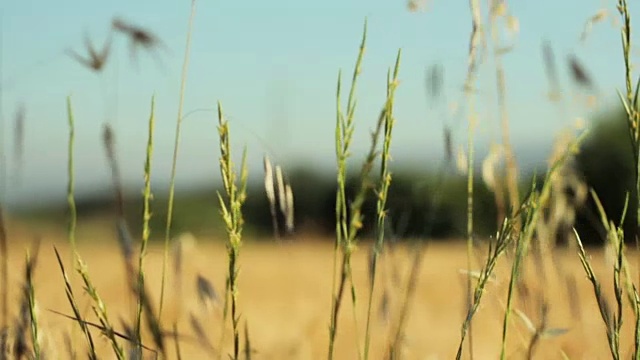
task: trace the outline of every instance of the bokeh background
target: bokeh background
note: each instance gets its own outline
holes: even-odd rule
[[[396,222],[403,218],[396,235],[444,238],[461,236],[465,225],[465,180],[453,163],[443,169],[445,149],[443,129],[451,129],[454,152],[466,144],[466,116],[462,89],[466,69],[470,16],[467,2],[431,1],[409,5],[399,1],[328,1],[311,3],[277,0],[258,4],[241,3],[198,3],[185,103],[185,118],[178,163],[176,228],[200,234],[214,232],[220,227],[215,195],[220,183],[217,159],[216,102],[221,100],[231,124],[234,146],[247,146],[251,188],[246,206],[248,230],[259,236],[270,234],[270,220],[262,183],[264,155],[283,167],[295,193],[297,230],[327,233],[333,232],[335,92],[338,70],[350,77],[365,16],[369,24],[369,38],[359,90],[352,170],[357,170],[385,95],[385,76],[398,48],[402,48],[401,84],[397,98],[397,121],[392,148],[395,179],[392,189],[391,213]],[[76,148],[77,198],[80,216],[96,218],[108,214],[111,200],[110,176],[100,139],[103,123],[110,123],[116,131],[117,152],[130,203],[131,220],[139,219],[145,145],[151,95],[156,95],[156,145],[152,174],[154,197],[154,228],[163,229],[176,118],[181,65],[188,8],[179,3],[144,1],[91,2],[67,0],[61,3],[27,1],[2,3],[2,126],[4,179],[2,201],[12,214],[33,220],[59,222],[66,206],[67,156],[66,96],[72,97],[76,121]],[[594,135],[579,163],[590,183],[600,191],[607,209],[619,214],[625,185],[632,171],[623,164],[628,140],[616,90],[624,87],[618,15],[612,2],[570,0],[559,3],[551,0],[532,3],[512,3],[509,7],[519,26],[501,35],[504,44],[514,47],[503,58],[506,74],[506,96],[512,142],[522,174],[522,188],[527,189],[534,174],[544,175],[547,159],[560,131],[580,120],[598,129]],[[125,38],[115,38],[110,59],[101,73],[90,72],[68,55],[69,49],[83,54],[85,35],[98,49],[106,39],[114,15],[145,27],[163,41],[154,51],[139,50],[133,58]],[[479,123],[476,131],[478,170],[492,143],[501,141],[492,58],[488,55],[478,81]],[[478,231],[487,235],[495,230],[494,198],[478,178]],[[561,104],[549,100],[550,89],[542,49],[546,42],[552,50],[558,67]],[[586,88],[572,82],[569,56],[577,57],[594,85]],[[435,193],[442,198],[432,227],[424,231],[424,214],[429,212]],[[428,93],[435,80],[440,85],[436,97]],[[16,133],[16,118],[22,118],[22,130]]]

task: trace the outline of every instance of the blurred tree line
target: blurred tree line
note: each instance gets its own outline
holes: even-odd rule
[[[419,173],[414,169],[395,169],[388,202],[390,236],[400,239],[413,238],[445,239],[465,237],[467,217],[466,198],[466,176],[458,174]],[[583,144],[576,159],[579,172],[585,182],[597,192],[608,215],[617,225],[620,221],[627,189],[634,190],[634,168],[625,115],[621,108],[598,115],[592,121],[590,135]],[[335,232],[335,173],[318,173],[310,168],[292,168],[285,172],[294,192],[296,232],[304,236],[331,237]],[[199,235],[223,235],[223,227],[220,219],[216,189],[211,189],[179,194],[176,200],[173,225],[174,234],[186,231]],[[255,238],[272,239],[274,235],[268,201],[259,174],[253,174],[244,211],[245,217],[245,235]],[[482,181],[481,176],[476,176],[474,200],[474,227],[478,236],[492,235],[496,232],[497,214],[494,196]],[[577,212],[576,227],[585,243],[601,243],[603,239],[603,228],[593,200],[591,196]],[[106,196],[89,199],[78,199],[78,210],[80,218],[110,213],[112,198]],[[155,193],[151,225],[154,238],[163,238],[166,224],[166,199]],[[126,206],[129,223],[135,234],[141,233],[142,204],[140,199],[131,198]],[[362,210],[365,217],[363,236],[372,235],[375,221],[375,198],[371,192]],[[625,236],[631,240],[636,230],[636,192],[630,194],[629,209],[624,222]],[[531,173],[521,175],[523,191],[529,189],[533,179]],[[355,192],[358,180],[354,175],[348,181],[348,195]],[[538,174],[540,185],[545,174]],[[65,213],[57,210],[58,217]]]
[[[637,194],[635,190],[635,171],[625,112],[620,106],[598,114],[591,119],[589,134],[582,144],[575,160],[577,175],[588,187],[596,192],[609,219],[618,226],[622,220],[626,241],[635,241],[637,222]],[[425,174],[410,170],[394,169],[393,179],[388,202],[391,236],[401,238],[427,238],[433,240],[465,237],[467,213],[466,176],[450,172],[446,174]],[[289,173],[296,197],[296,222],[301,230],[309,228],[321,235],[332,236],[335,232],[335,177],[331,174],[318,174],[309,169],[294,169]],[[497,210],[494,195],[482,181],[481,176],[475,176],[474,193],[474,228],[478,236],[494,235],[497,228]],[[590,194],[584,203],[576,210],[575,227],[584,243],[601,244],[605,239],[605,232],[594,198]],[[246,213],[247,221],[260,234],[269,235],[272,230],[266,197],[260,194],[262,188],[254,189]],[[375,221],[375,198],[372,193],[362,209],[365,219],[364,236],[372,235]],[[521,195],[529,190],[534,179],[541,187],[547,169],[539,169],[536,176],[532,170],[521,175]],[[355,193],[358,179],[353,175],[348,182],[349,193]],[[625,218],[621,219],[627,194],[629,201]]]

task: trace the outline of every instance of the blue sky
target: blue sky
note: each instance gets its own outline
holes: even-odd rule
[[[184,111],[214,108],[219,99],[230,121],[236,153],[246,143],[253,176],[261,177],[261,158],[267,151],[279,162],[289,165],[308,165],[333,169],[336,77],[341,68],[348,86],[366,16],[369,22],[368,43],[359,90],[354,151],[356,158],[368,147],[368,133],[384,100],[387,67],[392,65],[399,47],[403,53],[396,103],[397,120],[393,148],[395,163],[429,164],[442,156],[442,123],[457,123],[445,114],[450,103],[460,102],[466,67],[470,20],[468,1],[428,0],[426,11],[411,13],[403,0],[306,1],[276,0],[264,2],[198,1]],[[78,187],[82,190],[109,186],[109,177],[100,140],[101,125],[109,120],[116,130],[118,153],[126,182],[135,187],[141,183],[151,95],[156,95],[156,141],[154,179],[163,193],[169,174],[178,101],[178,94],[190,1],[117,0],[105,1],[74,0],[48,1],[2,1],[1,8],[4,139],[10,174],[14,167],[11,161],[13,115],[20,102],[27,108],[23,180],[9,183],[8,201],[13,203],[41,196],[59,198],[65,191],[67,138],[66,97],[71,94],[76,118],[76,163]],[[570,123],[571,117],[563,118],[545,98],[547,88],[540,50],[543,39],[549,39],[555,50],[567,98],[572,95],[566,74],[566,55],[576,53],[597,81],[604,107],[615,102],[615,90],[623,87],[620,34],[609,20],[596,24],[585,44],[578,41],[586,20],[602,8],[618,19],[614,1],[578,0],[542,0],[534,2],[511,2],[510,11],[521,23],[514,50],[504,57],[513,140],[523,157],[543,159],[554,133]],[[185,119],[178,168],[178,186],[218,182],[216,120],[214,111],[200,111]],[[140,51],[137,67],[130,61],[126,39],[114,38],[113,57],[100,76],[82,68],[63,52],[70,48],[82,53],[83,34],[88,33],[98,47],[103,43],[114,15],[153,31],[167,47],[157,57]],[[493,64],[489,59],[481,69],[479,101],[483,105],[478,136],[480,147],[498,135]],[[444,66],[445,102],[434,108],[426,102],[425,68],[438,62]],[[462,118],[454,129],[458,144],[464,141],[466,122]],[[571,116],[590,116],[582,107],[575,106],[567,113]],[[640,25],[640,7],[631,1],[632,15]],[[640,53],[633,52],[634,62]]]

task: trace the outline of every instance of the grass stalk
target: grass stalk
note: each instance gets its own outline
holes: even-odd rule
[[[332,284],[332,299],[329,333],[329,342],[328,359],[333,360],[338,318],[345,281],[348,276],[350,255],[352,250],[349,242],[348,211],[346,195],[347,167],[347,160],[350,155],[350,147],[354,128],[353,123],[356,105],[355,92],[358,78],[361,72],[361,66],[364,55],[367,35],[367,22],[365,18],[363,35],[352,78],[352,83],[347,102],[347,112],[345,117],[341,104],[341,72],[339,72],[336,96],[336,119],[335,140],[337,167],[336,218],[336,237],[334,249],[334,260]],[[343,251],[343,262],[340,269],[338,265],[340,251]],[[354,217],[355,213],[350,215]]]
[[[377,269],[378,258],[383,249],[385,234],[385,226],[387,215],[386,204],[390,185],[392,180],[392,175],[388,165],[391,159],[390,151],[392,136],[392,132],[395,121],[393,110],[395,91],[398,85],[398,74],[401,55],[401,51],[398,51],[392,79],[387,78],[387,98],[384,113],[384,138],[381,159],[380,179],[378,184],[376,212],[377,216],[377,230],[372,261],[370,285],[368,299],[368,305],[365,336],[364,359],[367,360],[369,357],[372,305]]]
[[[468,114],[467,161],[467,227],[466,231],[467,259],[467,270],[472,272],[472,263],[474,243],[473,232],[473,194],[474,190],[473,186],[474,176],[474,131],[477,121],[475,111],[475,103],[474,88],[477,76],[477,72],[480,62],[478,55],[483,36],[480,4],[478,0],[469,0],[472,18],[472,29],[470,37],[468,60],[468,68],[465,83],[465,89],[467,96],[467,100],[469,115]],[[467,278],[467,303],[468,309],[473,308],[472,287],[471,279]],[[473,331],[472,324],[470,321],[468,325],[469,337],[468,345],[470,359],[473,360]]]
[[[124,202],[124,191],[120,176],[120,170],[116,155],[115,146],[115,136],[111,127],[107,123],[104,128],[103,137],[103,141],[107,157],[109,167],[111,171],[116,206],[117,226],[117,238],[121,253],[123,257],[129,289],[136,298],[137,304],[140,304],[145,316],[147,326],[151,333],[154,342],[163,356],[165,355],[165,351],[163,331],[160,326],[158,317],[153,309],[150,299],[144,285],[140,286],[139,280],[144,276],[141,273],[144,269],[135,269],[133,244],[134,242],[130,233],[128,227],[125,217]],[[134,343],[138,345],[136,351],[141,350],[140,328],[136,328],[134,336],[135,336]]]
[[[67,234],[69,244],[72,250],[72,261],[75,261],[77,252],[76,241],[77,211],[74,197],[75,191],[74,157],[75,133],[75,123],[71,98],[70,95],[67,99],[67,109],[69,132],[67,162],[68,177],[67,190],[67,200],[69,215]]]
[[[613,328],[614,328],[611,311],[610,307],[602,291],[602,288],[600,283],[596,276],[592,266],[588,258],[580,237],[578,233],[574,230],[578,247],[579,256],[581,263],[589,281],[591,282],[600,314],[606,327],[606,332],[609,348],[611,353],[612,359],[620,359],[619,349],[616,340],[615,341]]]
[[[636,193],[637,200],[636,207],[636,217],[637,227],[640,223],[640,103],[639,99],[640,93],[640,77],[639,77],[634,91],[633,87],[631,49],[632,45],[631,28],[631,18],[627,0],[618,0],[617,7],[622,20],[621,39],[624,64],[624,73],[626,96],[620,95],[622,102],[626,112],[629,135],[631,142],[634,162]],[[636,286],[632,285],[633,289],[631,302],[633,306],[635,318],[635,332],[634,341],[635,345],[634,356],[636,359],[640,359],[640,308]],[[635,242],[637,254],[636,263],[638,270],[638,284],[640,284],[640,232],[636,229]]]
[[[65,293],[74,314],[76,321],[80,327],[87,343],[88,349],[88,358],[91,360],[97,360],[98,358],[95,349],[94,340],[87,324],[83,318],[71,285],[70,280],[64,266],[58,250],[54,245],[54,249],[58,264],[61,270],[65,286]]]
[[[242,232],[244,221],[242,213],[242,207],[246,199],[246,189],[248,173],[246,163],[246,147],[243,153],[239,180],[232,161],[231,154],[230,133],[228,123],[224,117],[221,104],[218,102],[218,117],[219,123],[218,130],[220,142],[220,170],[227,199],[227,202],[219,192],[218,197],[221,210],[221,214],[226,227],[227,237],[226,245],[228,256],[228,272],[226,286],[226,298],[230,298],[232,328],[233,332],[233,352],[232,359],[237,360],[240,354],[240,318],[238,304],[239,255],[242,242]]]
[[[184,99],[189,62],[190,57],[191,39],[193,29],[193,25],[196,12],[196,0],[191,0],[191,10],[189,19],[183,65],[182,70],[178,108],[178,114],[176,124],[174,144],[174,150],[172,160],[167,213],[165,233],[164,246],[162,275],[158,313],[158,319],[161,319],[164,301],[166,277],[169,261],[169,244],[171,236],[171,228],[173,219],[173,215],[175,192],[175,180],[177,172],[177,162],[181,130]]]
[[[68,174],[67,197],[69,209],[69,220],[67,232],[68,241],[72,249],[72,260],[76,265],[76,270],[81,277],[85,287],[85,292],[93,299],[92,309],[102,325],[102,332],[109,341],[117,359],[124,359],[124,352],[121,346],[118,342],[112,326],[109,320],[106,306],[99,295],[88,274],[86,266],[80,257],[77,251],[76,241],[77,211],[75,201],[74,147],[75,143],[75,125],[71,98],[67,97],[67,105],[69,130],[68,149]],[[81,326],[87,339],[90,350],[90,357],[95,355],[94,345],[86,326]],[[79,310],[76,314],[77,307],[73,305],[68,293],[68,298],[76,315],[76,318],[82,321],[79,315]],[[61,267],[68,287],[67,291],[70,292],[70,286],[60,260]]]
[[[35,294],[35,289],[33,279],[34,271],[37,263],[39,248],[39,239],[34,249],[35,250],[33,256],[28,250],[27,252],[25,262],[25,282],[23,290],[24,292],[24,297],[28,305],[29,317],[30,331],[33,353],[33,358],[37,360],[41,359],[42,355],[39,338],[39,333],[40,335],[38,320],[36,309]]]
[[[457,352],[456,359],[461,360],[464,346],[464,341],[467,335],[470,331],[472,319],[479,308],[480,302],[487,286],[493,275],[498,260],[504,253],[511,243],[512,239],[516,236],[513,232],[512,216],[504,219],[501,229],[497,233],[496,240],[489,243],[488,253],[485,264],[480,272],[473,295],[472,305],[468,309],[463,323],[461,327],[461,336]]]
[[[149,224],[151,217],[151,201],[152,197],[151,188],[151,167],[153,156],[153,136],[155,124],[155,96],[151,101],[151,113],[149,118],[148,133],[148,137],[144,170],[143,210],[143,221],[141,241],[138,263],[138,292],[144,291],[145,284],[144,275],[144,258],[146,255],[149,237],[150,237],[150,228]],[[141,328],[143,308],[143,303],[138,299],[136,312],[135,333],[139,340],[141,339]],[[137,348],[138,355],[141,355],[142,349],[139,345]],[[138,341],[138,345],[142,342]]]
[[[379,116],[374,130],[371,135],[371,145],[360,170],[359,176],[358,187],[353,200],[350,200],[348,208],[346,202],[346,196],[340,199],[345,202],[341,205],[343,218],[340,228],[347,231],[342,234],[342,257],[341,272],[336,296],[333,305],[336,312],[332,312],[332,324],[337,324],[338,313],[347,283],[350,283],[354,325],[354,336],[357,343],[358,358],[362,358],[359,346],[359,340],[358,321],[356,312],[357,306],[357,301],[355,285],[352,276],[352,268],[351,264],[352,256],[357,247],[357,236],[359,231],[363,226],[363,222],[362,207],[372,186],[369,176],[379,152],[377,149],[385,122],[386,112],[384,108]],[[342,124],[342,129],[348,129],[342,133],[353,133],[353,124],[348,122]],[[330,347],[331,351],[329,355],[332,358],[333,341],[334,340],[330,339]],[[348,155],[348,146],[343,153]],[[348,214],[349,218],[347,223],[346,215]],[[344,176],[346,176],[346,170],[344,170]]]
[[[77,216],[77,212],[74,194],[75,194],[75,176],[74,157],[75,135],[75,123],[71,96],[68,96],[66,100],[68,128],[68,136],[67,171],[67,200],[68,212],[67,235],[67,240],[71,248],[71,263],[75,265],[77,256],[76,238]],[[92,350],[94,348],[93,343],[89,343]],[[75,336],[73,336],[71,341],[74,341]]]
[[[121,360],[125,360],[125,354],[123,348],[117,340],[117,336],[113,326],[109,319],[107,307],[90,278],[87,267],[83,260],[78,256],[76,260],[77,262],[77,271],[81,276],[84,286],[84,290],[90,297],[93,300],[92,309],[99,321],[102,334],[106,337],[112,348],[116,359]]]
[[[466,241],[467,269],[470,273],[473,267],[472,260],[474,254],[473,209],[474,177],[474,170],[473,166],[474,162],[474,132],[473,130],[475,119],[470,117],[469,122],[467,144],[468,152],[467,175],[467,218]],[[467,304],[468,308],[473,307],[472,288],[472,281],[469,276],[467,279]],[[469,353],[472,360],[473,358],[473,336],[472,325],[470,322],[469,327]]]

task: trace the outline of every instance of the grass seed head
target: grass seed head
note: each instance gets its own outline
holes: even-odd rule
[[[160,39],[160,38],[148,30],[125,21],[120,18],[114,18],[112,21],[112,28],[116,31],[121,33],[128,37],[130,42],[130,54],[132,61],[137,62],[137,54],[138,48],[143,48],[149,51],[160,48],[161,47],[166,48]]]
[[[110,54],[112,39],[110,32],[108,38],[100,51],[96,50],[88,35],[85,35],[85,47],[88,53],[88,57],[83,57],[73,50],[67,50],[67,54],[77,61],[77,62],[91,70],[98,73],[104,69]]]
[[[574,82],[579,85],[586,88],[590,89],[594,89],[595,85],[590,75],[586,69],[575,55],[570,55],[568,58],[568,63],[571,75]]]

